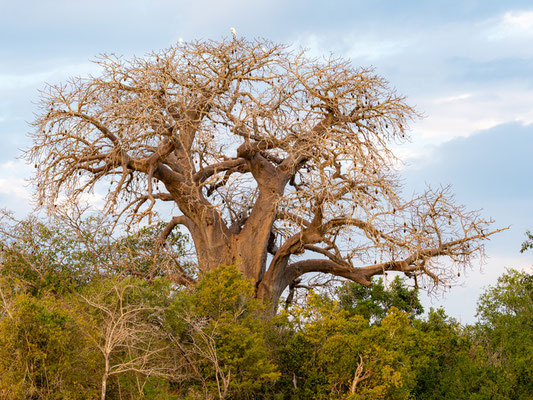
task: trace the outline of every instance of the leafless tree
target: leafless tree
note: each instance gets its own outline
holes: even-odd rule
[[[497,231],[489,229],[490,222],[455,204],[447,189],[430,190],[407,201],[401,198],[392,145],[406,140],[408,124],[418,114],[371,69],[356,68],[343,58],[310,59],[305,52],[262,40],[233,39],[184,43],[141,58],[126,60],[113,55],[102,55],[96,62],[103,68],[100,76],[72,79],[65,84],[48,86],[44,89],[27,159],[34,164],[38,203],[51,209],[61,206],[61,198],[75,203],[84,194],[107,185],[106,207],[111,216],[129,223],[153,217],[158,202],[171,202],[181,213],[171,219],[162,233],[162,239],[180,224],[189,231],[195,246],[199,272],[209,271],[221,264],[237,263],[244,274],[256,282],[258,296],[277,300],[285,288],[305,273],[328,273],[370,286],[370,277],[398,270],[430,286],[450,284],[460,269],[468,265],[473,257],[483,254],[483,241]],[[453,262],[443,265],[442,255]]]
[[[168,378],[177,381],[184,379],[182,372],[186,366],[179,363],[181,358],[172,356],[172,348],[166,340],[166,333],[162,330],[158,321],[162,311],[159,307],[152,306],[140,301],[131,302],[130,297],[135,296],[136,287],[126,281],[117,282],[111,285],[103,285],[89,295],[79,295],[82,300],[88,307],[74,307],[73,311],[85,317],[79,319],[79,328],[91,343],[96,347],[103,357],[103,370],[101,380],[101,400],[105,400],[106,396],[108,381],[111,376],[126,373],[134,373],[141,377],[137,383],[140,393],[144,392],[143,387],[146,382],[146,377],[157,376]]]
[[[212,327],[206,328],[207,321],[202,319],[194,318],[186,314],[182,317],[191,331],[191,336],[190,354],[209,363],[214,371],[218,397],[221,400],[226,399],[231,379],[231,371],[223,364],[218,355],[216,342],[218,323],[214,323]],[[204,396],[208,397],[207,391]]]

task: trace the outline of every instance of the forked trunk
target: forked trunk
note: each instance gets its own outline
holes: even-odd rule
[[[267,256],[272,228],[276,216],[277,202],[282,195],[290,176],[282,170],[274,167],[259,154],[248,155],[246,161],[258,184],[259,194],[248,216],[228,227],[224,223],[220,217],[213,219],[213,225],[206,226],[196,222],[191,230],[198,257],[200,272],[207,272],[222,264],[231,265],[236,265],[245,277],[251,280],[256,286],[258,297],[276,302],[286,286],[284,280],[278,282],[275,290],[270,289],[272,279],[270,279],[266,289],[261,287],[267,269]],[[244,153],[246,149],[245,144],[240,151]]]

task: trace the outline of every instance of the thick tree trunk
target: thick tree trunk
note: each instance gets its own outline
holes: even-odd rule
[[[264,199],[260,197],[255,207],[243,228],[237,233],[215,226],[200,229],[195,232],[191,232],[195,246],[199,264],[200,272],[206,272],[212,270],[222,264],[229,265],[235,264],[245,276],[255,282],[260,282],[263,278],[266,268],[268,243],[275,214],[272,199]]]
[[[272,227],[275,217],[276,202],[278,197],[276,193],[271,193],[266,194],[260,193],[258,198],[249,217],[241,231],[232,237],[230,251],[240,269],[247,278],[251,279],[255,282],[260,282],[263,278],[266,269],[267,255],[267,250]]]
[[[276,217],[277,202],[282,194],[290,177],[258,154],[247,156],[246,161],[258,184],[259,194],[249,215],[240,227],[227,228],[219,216],[212,215],[213,224],[209,225],[198,223],[188,227],[194,241],[198,258],[200,271],[205,272],[213,269],[222,264],[235,264],[246,277],[259,285],[265,275],[267,258],[267,252],[272,226]],[[198,216],[193,215],[191,219]],[[185,212],[189,210],[181,210]]]
[[[221,230],[220,227],[209,226],[200,232],[192,234],[198,260],[198,266],[201,273],[204,273],[212,270],[220,265],[229,265],[234,263],[234,260],[230,251],[231,238],[232,234]]]

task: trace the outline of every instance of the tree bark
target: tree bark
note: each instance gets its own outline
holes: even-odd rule
[[[109,368],[110,368],[109,364],[109,360],[108,356],[106,356],[105,361],[105,368],[104,373],[102,377],[101,390],[101,394],[100,398],[101,400],[105,400],[106,396],[107,385],[107,381],[109,374]]]
[[[161,238],[178,223],[187,227],[195,245],[200,275],[224,264],[236,264],[244,276],[256,282],[257,296],[277,302],[285,288],[305,273],[331,273],[369,286],[371,276],[391,270],[428,275],[435,283],[451,282],[458,272],[432,265],[429,258],[446,255],[459,267],[467,265],[475,254],[483,255],[482,241],[499,230],[489,232],[490,222],[454,204],[446,189],[427,192],[408,201],[401,200],[391,143],[405,141],[408,122],[419,115],[371,69],[355,68],[346,60],[331,58],[323,62],[307,58],[303,52],[290,52],[286,46],[234,38],[231,42],[198,42],[171,48],[142,62],[124,63],[105,55],[100,63],[106,72],[102,76],[51,87],[43,92],[42,113],[35,121],[34,145],[26,153],[27,160],[35,165],[38,201],[53,211],[65,193],[73,205],[82,194],[95,189],[98,183],[111,181],[105,207],[119,220],[124,214],[134,221],[151,220],[156,200],[173,201],[183,214],[171,221]],[[373,257],[393,261],[354,268],[353,260]],[[342,241],[354,234],[362,242],[358,256]],[[309,251],[323,258],[290,263],[291,257]],[[274,257],[267,268],[268,252]],[[158,182],[167,189],[160,192]],[[289,219],[281,215],[294,213]]]

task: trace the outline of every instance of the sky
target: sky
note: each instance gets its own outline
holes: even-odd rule
[[[28,134],[43,84],[64,82],[68,77],[99,72],[91,60],[101,53],[113,53],[127,57],[138,56],[175,44],[181,36],[184,40],[219,39],[230,36],[230,27],[235,27],[239,36],[258,37],[306,48],[312,55],[326,56],[332,53],[348,59],[355,65],[374,68],[424,116],[411,125],[411,142],[395,149],[404,162],[401,168],[406,193],[423,190],[427,186],[451,185],[457,202],[495,220],[495,227],[510,227],[507,231],[494,236],[487,246],[487,259],[466,275],[460,285],[437,297],[423,297],[426,308],[444,306],[448,314],[465,323],[475,322],[476,300],[484,288],[495,283],[498,276],[510,267],[532,271],[533,252],[520,254],[519,249],[526,230],[533,229],[533,163],[530,155],[533,148],[533,5],[530,1],[454,0],[412,1],[382,0],[304,1],[258,0],[252,1],[108,0],[74,1],[70,0],[24,1],[0,0],[0,139],[0,207],[9,208],[22,217],[31,211],[31,190],[26,181],[32,170],[20,158],[21,150],[29,146]]]

